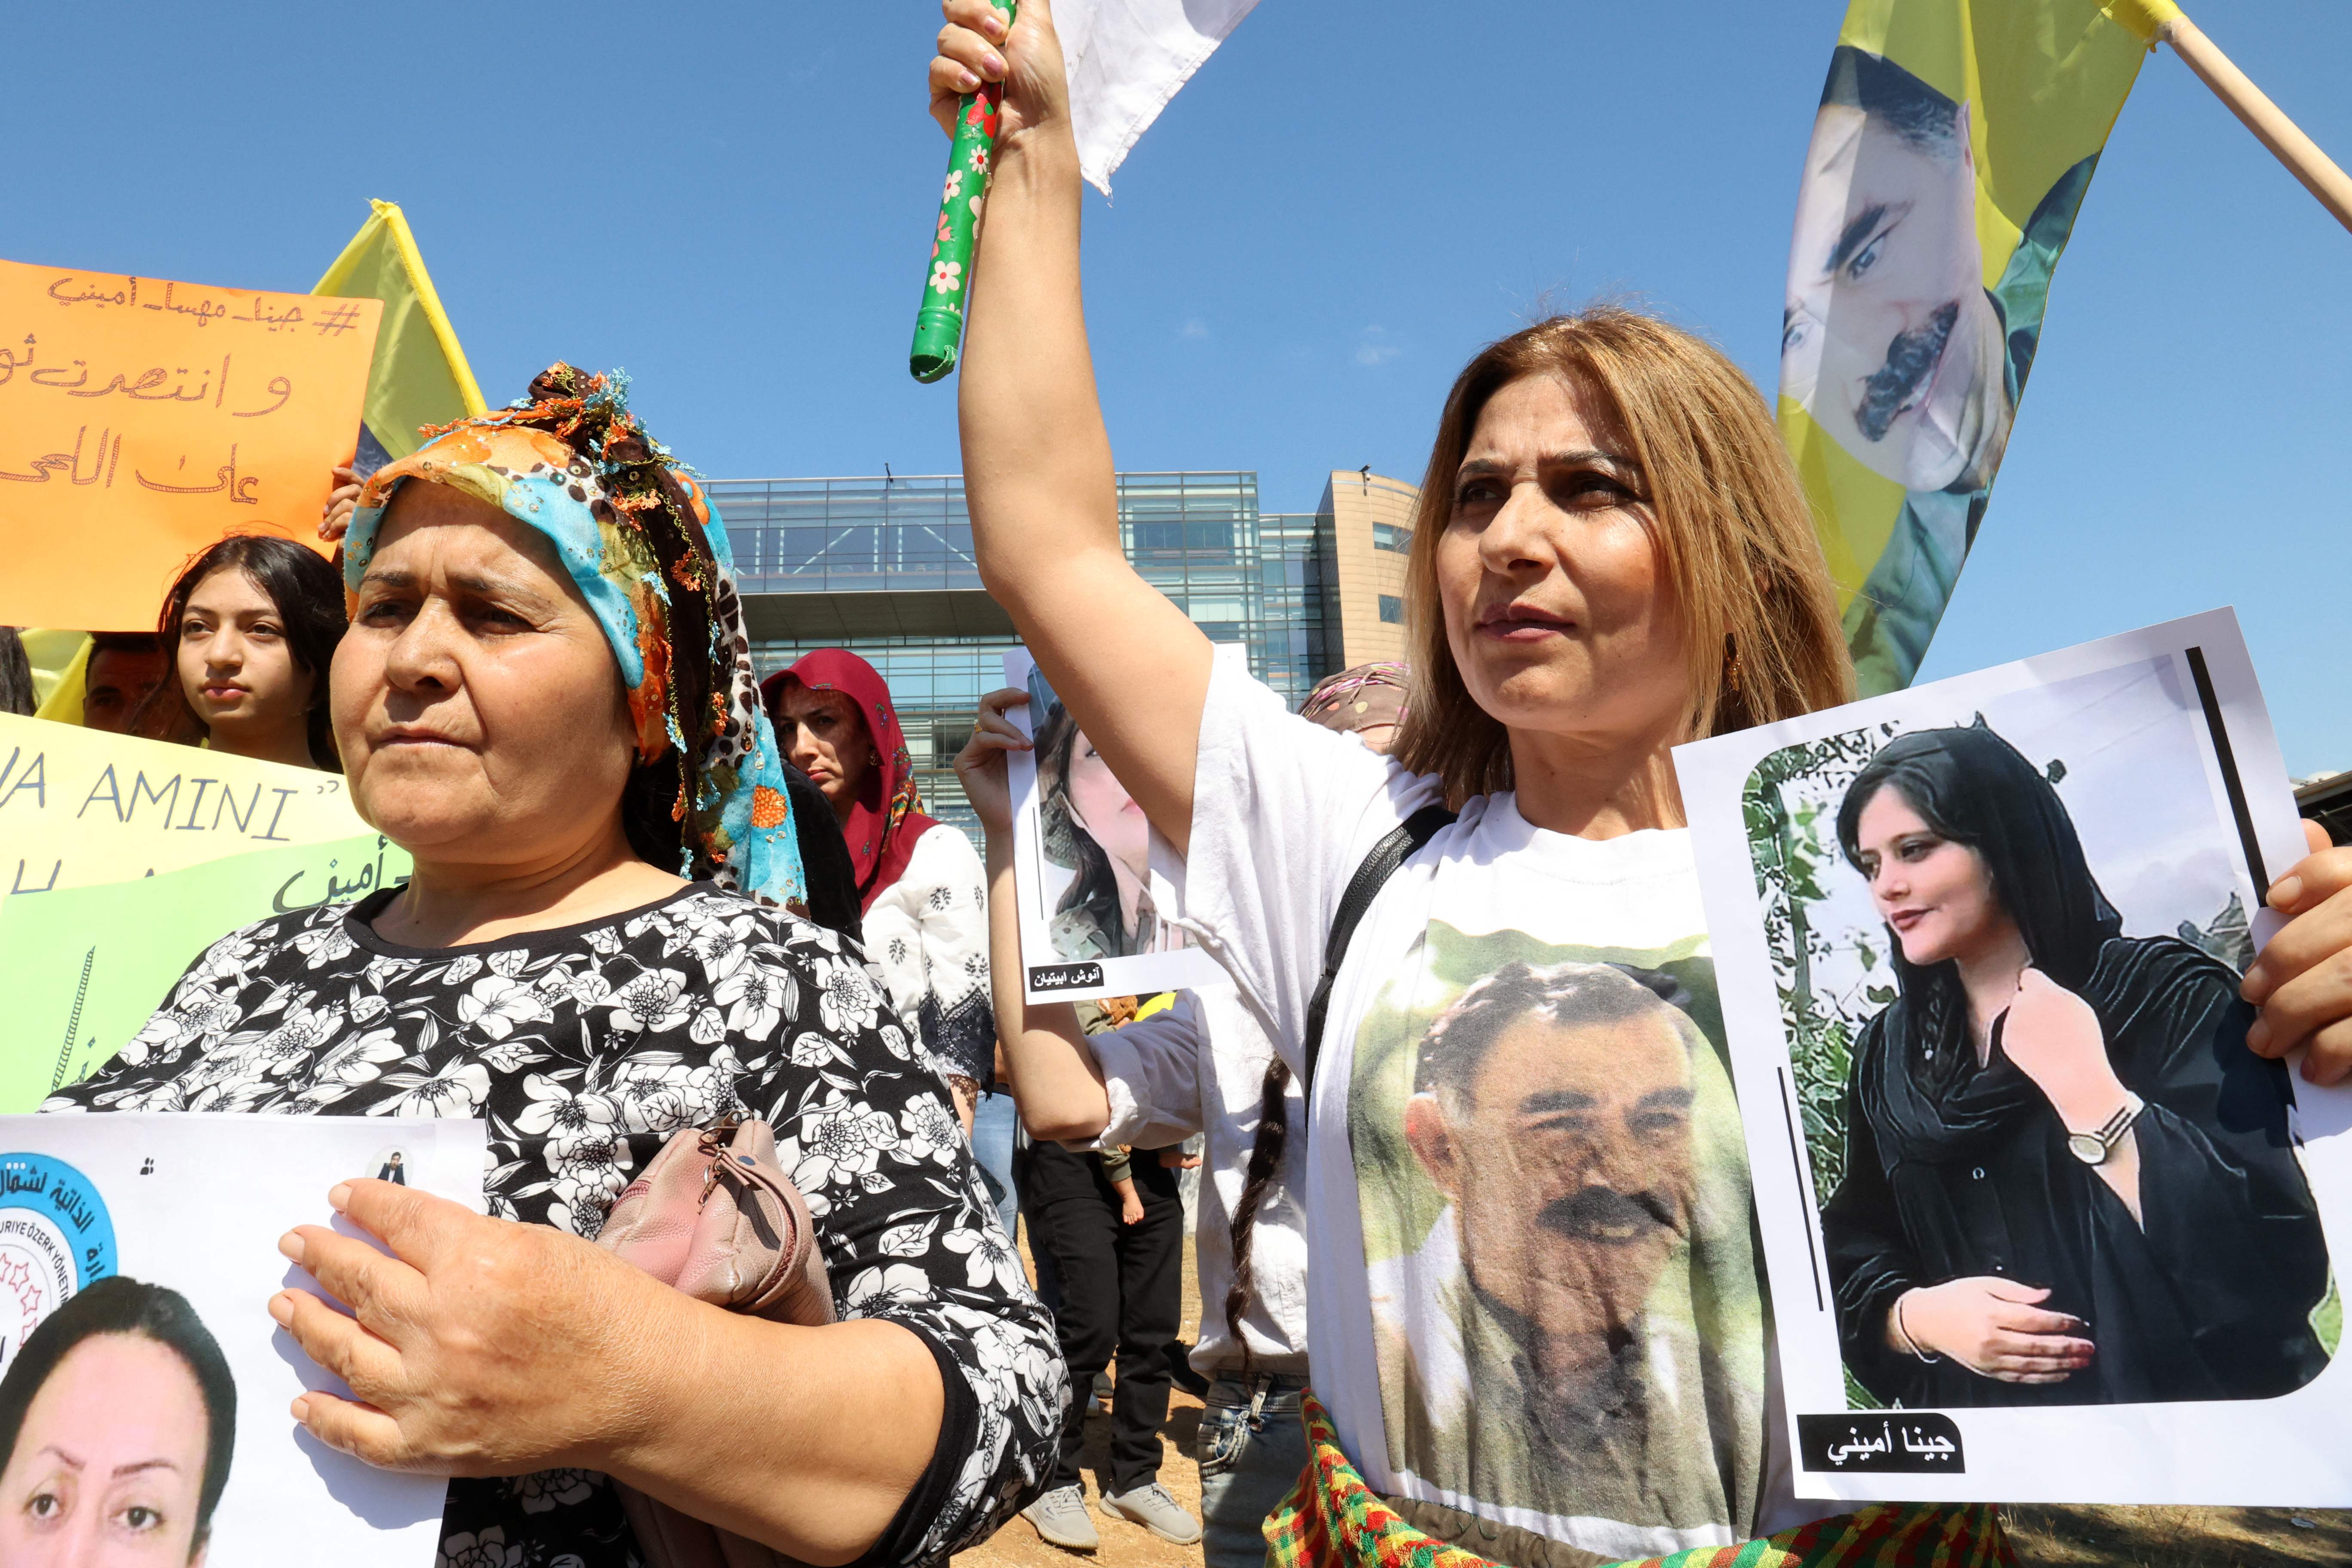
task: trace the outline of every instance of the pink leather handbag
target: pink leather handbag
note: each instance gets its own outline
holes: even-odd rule
[[[710,1128],[680,1130],[614,1203],[596,1243],[656,1278],[710,1305],[782,1321],[813,1327],[835,1321],[832,1294],[805,1200],[777,1163],[772,1131],[763,1121],[727,1121]],[[615,1481],[625,1514],[653,1568],[785,1568],[795,1561],[755,1542],[709,1524]]]

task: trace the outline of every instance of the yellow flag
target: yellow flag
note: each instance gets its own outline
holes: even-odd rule
[[[416,429],[485,412],[486,405],[402,212],[396,205],[376,199],[369,218],[311,292],[320,295],[380,300],[384,305],[364,408],[360,465],[363,470],[411,454],[420,444]]]
[[[1806,154],[1786,291],[1779,416],[1839,588],[1848,639],[1864,695],[1907,686],[1924,656],[1982,519],[2038,349],[2051,280],[2099,156],[2170,0],[1851,0]]]

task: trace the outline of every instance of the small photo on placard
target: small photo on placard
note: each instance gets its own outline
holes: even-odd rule
[[[439,1550],[446,1481],[376,1468],[321,1443],[287,1416],[290,1399],[308,1389],[349,1394],[340,1379],[310,1360],[268,1314],[267,1302],[282,1287],[319,1288],[277,1250],[289,1226],[309,1222],[362,1235],[328,1205],[336,1183],[396,1167],[404,1184],[481,1209],[484,1129],[480,1121],[195,1113],[0,1115],[0,1564],[334,1563],[341,1568],[425,1568]]]
[[[1221,983],[1225,973],[1184,930],[1163,917],[1174,905],[1173,889],[1150,869],[1156,837],[1139,805],[1088,742],[1024,648],[1004,654],[1006,685],[1026,689],[1032,700],[1007,712],[1034,743],[1034,751],[1007,753],[1014,812],[1014,859],[1025,992],[1029,1002],[1074,1001],[1156,993]],[[1217,658],[1245,660],[1245,648],[1221,644]]]
[[[2352,1504],[2352,1431],[2332,1255],[2352,1257],[2352,1095],[2311,1088],[2246,1045],[2256,1011],[2238,996],[2244,969],[2279,922],[2263,898],[2308,848],[2234,616],[2220,612],[1677,749],[1769,1260],[1800,1496],[2075,1503]]]

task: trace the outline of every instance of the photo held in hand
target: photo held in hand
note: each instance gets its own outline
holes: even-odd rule
[[[1981,1497],[2056,1501],[2265,1503],[2347,1496],[2339,1444],[2341,1314],[2328,1235],[2352,1236],[2352,1093],[2302,1079],[2264,1044],[2249,971],[2282,921],[2276,879],[2309,849],[2233,616],[2218,612],[1680,748],[1675,759],[1696,842],[1769,1270],[1801,1495],[1843,1498]]]

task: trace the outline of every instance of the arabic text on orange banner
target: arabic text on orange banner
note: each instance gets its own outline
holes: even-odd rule
[[[118,630],[152,628],[164,591],[186,558],[228,532],[271,532],[311,543],[334,466],[352,458],[382,307],[379,301],[250,291],[0,261],[0,623]]]

